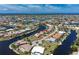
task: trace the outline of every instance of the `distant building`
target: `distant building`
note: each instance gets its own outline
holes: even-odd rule
[[[0,33],[0,37],[1,37],[5,34],[2,33]]]
[[[8,29],[5,31],[13,31],[15,29]]]
[[[63,34],[66,32],[64,31],[60,31],[57,33]]]

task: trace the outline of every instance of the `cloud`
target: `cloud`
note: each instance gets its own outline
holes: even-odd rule
[[[28,8],[41,8],[41,6],[39,5],[27,5]]]
[[[76,5],[72,4],[0,4],[0,13],[28,13],[28,14],[33,13],[33,14],[35,13],[39,14],[37,13],[79,13],[79,4],[74,4]],[[4,11],[5,11],[6,12],[4,12]]]
[[[0,12],[2,9],[2,11],[6,11],[10,9],[4,8],[0,8]]]

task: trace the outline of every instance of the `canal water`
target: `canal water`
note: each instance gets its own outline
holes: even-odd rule
[[[76,39],[76,33],[77,35],[76,31],[73,30],[72,29],[70,34],[62,44],[63,45],[58,46],[54,51],[54,55],[69,55],[71,52],[71,48],[70,47]]]
[[[25,37],[27,37],[41,31],[46,29],[46,26],[40,25],[38,29],[30,33],[22,35],[23,36],[19,36],[9,40],[0,42],[0,55],[16,55],[16,53],[15,53],[11,50],[9,49],[9,45],[14,42],[18,40],[20,40],[24,38]]]

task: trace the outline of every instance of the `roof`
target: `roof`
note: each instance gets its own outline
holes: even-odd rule
[[[41,46],[37,46],[33,47],[33,48],[31,52],[34,53],[38,53],[43,54],[45,48]]]
[[[57,33],[53,35],[53,39],[54,38],[58,39],[61,38],[62,34],[58,33]]]
[[[25,44],[20,46],[20,51],[22,47],[23,52],[24,51],[30,52],[29,51],[31,50],[32,46],[28,44]]]
[[[66,33],[64,31],[59,31],[58,33],[62,34]]]
[[[46,40],[50,41],[55,42],[56,39],[51,37],[47,39]]]
[[[22,45],[28,43],[27,41],[22,40],[18,40],[16,43],[16,45]]]

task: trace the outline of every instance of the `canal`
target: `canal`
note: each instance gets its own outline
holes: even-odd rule
[[[58,46],[54,51],[54,55],[69,55],[71,52],[71,48],[70,47],[76,39],[76,34],[77,34],[75,30],[71,30],[71,32],[68,37],[67,37],[65,41],[63,41],[62,45]]]
[[[36,33],[46,29],[46,26],[40,25],[38,29],[30,33],[26,34],[24,34],[21,36],[16,37],[6,41],[1,41],[0,44],[0,55],[16,55],[16,53],[15,53],[11,50],[9,49],[9,45],[14,42],[18,40],[20,40],[31,35],[34,35]]]

